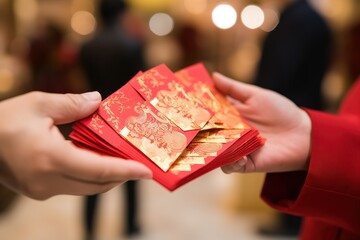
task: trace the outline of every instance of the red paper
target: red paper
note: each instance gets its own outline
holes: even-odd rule
[[[249,125],[229,102],[215,88],[211,78],[203,64],[196,64],[173,74],[165,65],[161,65],[136,75],[124,86],[104,100],[96,113],[74,124],[72,133],[70,135],[75,145],[103,154],[138,161],[150,168],[156,181],[171,191],[200,176],[214,169],[238,160],[259,148],[264,142],[258,131]],[[193,113],[203,111],[208,113],[201,116]]]

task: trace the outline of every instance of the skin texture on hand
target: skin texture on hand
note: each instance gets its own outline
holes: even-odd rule
[[[72,143],[64,138],[56,125],[68,123],[81,119],[93,113],[98,107],[101,101],[100,93],[94,92],[79,94],[54,94],[39,92],[33,92],[0,102],[0,182],[15,191],[35,199],[42,200],[58,194],[87,195],[104,192],[130,179],[151,178],[152,174],[150,170],[143,165],[135,161],[99,155],[95,153],[75,147]]]
[[[258,130],[266,139],[264,146],[248,156],[232,164],[222,167],[222,169],[225,173],[238,172],[278,172],[304,170],[308,169],[311,144],[311,121],[307,113],[298,107],[292,102],[283,96],[275,92],[252,85],[239,82],[226,77],[216,72],[213,76],[215,84],[218,90],[228,97],[244,118],[248,120],[250,124]]]

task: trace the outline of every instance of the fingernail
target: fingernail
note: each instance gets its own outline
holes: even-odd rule
[[[91,92],[88,92],[81,94],[86,100],[91,101],[97,101],[101,100],[101,96],[99,92],[95,91]]]

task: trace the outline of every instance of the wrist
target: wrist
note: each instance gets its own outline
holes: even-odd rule
[[[303,151],[304,149],[302,156],[301,156],[303,160],[303,170],[305,170],[307,171],[309,167],[311,151],[311,136],[312,124],[311,119],[308,113],[303,109],[301,109],[301,135],[303,139]]]

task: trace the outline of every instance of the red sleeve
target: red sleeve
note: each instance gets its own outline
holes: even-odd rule
[[[358,81],[347,97],[338,116],[311,110],[307,110],[312,122],[312,147],[309,170],[305,172],[276,173],[268,174],[262,192],[262,198],[271,206],[281,211],[298,215],[315,217],[329,223],[349,230],[356,233],[360,233],[360,81]]]

